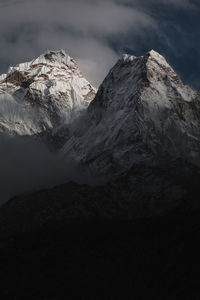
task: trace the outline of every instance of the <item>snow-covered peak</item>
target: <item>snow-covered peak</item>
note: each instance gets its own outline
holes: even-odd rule
[[[158,64],[171,68],[171,67],[167,62],[165,58],[160,54],[154,50],[151,50],[144,55],[139,57],[128,54],[123,54],[119,60],[119,61],[129,63],[127,62],[132,62],[136,59],[137,61],[138,59],[143,60],[147,63],[150,58],[150,60],[152,59],[156,61],[157,61]]]
[[[138,105],[136,99],[143,94],[146,98],[150,92],[155,95],[148,100],[146,99],[142,102],[142,106],[147,101],[149,106],[150,104],[155,105],[167,107],[171,107],[172,103],[176,101],[177,98],[182,98],[182,101],[191,102],[196,98],[198,93],[193,89],[187,86],[184,86],[180,78],[162,55],[153,50],[151,50],[144,55],[138,57],[126,54],[121,57],[116,64],[110,71],[100,87],[96,97],[89,107],[89,112],[92,118],[98,123],[105,111],[118,110],[122,107],[133,105]]]
[[[18,70],[16,71],[24,72],[30,69],[30,68],[34,68],[41,65],[45,65],[55,67],[60,67],[77,68],[77,65],[73,59],[63,50],[52,51],[48,50],[35,59],[32,60],[28,62],[21,63],[17,65],[14,67],[10,67],[8,71],[8,73],[13,73],[11,72]]]
[[[155,59],[162,64],[164,64],[168,65],[168,64],[165,58],[159,53],[152,49],[151,51],[150,49],[149,53],[148,51],[146,55],[148,55]]]
[[[48,51],[42,54],[37,58],[25,63],[21,63],[13,67],[9,68],[8,73],[0,76],[0,131],[8,131],[12,134],[27,135],[40,135],[47,131],[53,134],[63,126],[68,124],[87,107],[96,94],[96,90],[84,77],[75,61],[63,50],[56,51]]]
[[[163,157],[168,156],[176,158],[181,157],[197,165],[200,165],[200,96],[196,90],[184,85],[179,77],[163,56],[152,50],[143,56],[136,57],[131,55],[123,55],[111,70],[101,85],[94,100],[90,104],[88,108],[88,127],[83,130],[76,128],[79,133],[72,137],[66,144],[63,150],[67,155],[74,153],[74,159],[80,161],[82,165],[89,165],[90,169],[97,173],[101,173],[113,175],[116,172],[129,169],[132,164],[147,161],[155,164],[157,160]]]
[[[178,77],[176,73],[163,56],[157,52],[153,50],[149,51],[145,55],[137,57],[132,55],[127,54],[123,54],[121,58],[119,60],[117,64],[118,65],[123,69],[123,67],[129,68],[130,71],[134,74],[141,72],[141,67],[146,69],[147,73],[153,71],[158,73],[163,69],[167,75],[167,76],[171,75],[172,77],[175,76],[181,81]],[[116,71],[116,67],[115,65],[115,69]]]
[[[35,60],[34,59],[33,64],[37,63],[41,63],[43,62],[48,64],[51,63],[56,63],[63,64],[69,67],[73,67],[76,65],[74,61],[65,51],[61,49],[62,50],[52,51],[48,50],[48,51],[41,55]]]

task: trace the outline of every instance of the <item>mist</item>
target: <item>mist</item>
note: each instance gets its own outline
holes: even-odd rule
[[[35,191],[43,188],[47,188],[67,181],[71,172],[72,178],[73,176],[72,166],[64,162],[60,155],[58,153],[52,152],[43,144],[29,138],[27,138],[16,136],[12,137],[2,133],[0,136],[0,205],[14,196],[18,194]]]

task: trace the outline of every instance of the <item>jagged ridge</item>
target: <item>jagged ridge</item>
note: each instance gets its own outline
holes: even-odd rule
[[[74,133],[64,147],[63,152],[67,156],[69,155],[80,164],[88,168],[95,174],[102,174],[104,178],[107,175],[119,174],[123,170],[128,170],[133,164],[146,161],[147,164],[156,164],[158,160],[162,161],[169,157],[174,159],[178,158],[182,158],[196,165],[200,164],[200,155],[199,151],[200,141],[200,97],[199,93],[189,86],[184,86],[180,78],[162,56],[153,50],[140,57],[136,57],[128,55],[124,55],[111,70],[101,85],[95,98],[91,103],[88,108],[86,120],[80,120]]]
[[[54,135],[64,125],[69,124],[76,115],[87,108],[88,104],[94,97],[96,91],[83,76],[74,60],[66,54],[63,49],[58,51],[48,51],[37,58],[29,62],[22,63],[14,67],[9,67],[8,74],[0,75],[0,131],[11,134],[26,135],[41,135],[47,132]]]

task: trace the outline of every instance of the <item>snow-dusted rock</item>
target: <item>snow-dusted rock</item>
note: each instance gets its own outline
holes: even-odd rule
[[[173,159],[180,158],[196,165],[200,166],[200,97],[199,93],[189,86],[184,86],[180,78],[162,56],[153,50],[140,57],[136,57],[128,55],[123,55],[111,70],[101,85],[95,98],[88,107],[87,114],[84,118],[80,119],[73,134],[62,149],[62,153],[68,158],[69,156],[81,165],[90,169],[91,173],[111,177],[114,175],[127,170],[133,165],[141,162],[147,165],[156,165],[158,161],[164,160],[168,157]]]
[[[62,50],[57,51],[48,51],[37,58],[29,62],[22,63],[14,67],[10,67],[7,74],[0,75],[0,131],[22,136],[25,135],[42,135],[48,132],[53,137],[63,126],[71,123],[74,117],[87,108],[90,101],[94,98],[96,91],[83,76],[78,67],[75,61]]]

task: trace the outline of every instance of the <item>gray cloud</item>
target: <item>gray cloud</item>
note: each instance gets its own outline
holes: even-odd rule
[[[28,1],[1,1],[0,20],[0,60],[12,64],[35,57],[48,48],[51,49],[63,48],[79,62],[81,68],[88,78],[96,85],[100,83],[113,63],[117,58],[117,54],[110,46],[108,42],[111,36],[117,36],[125,34],[130,31],[135,34],[144,34],[145,30],[152,28],[156,28],[156,22],[151,16],[135,7],[130,8],[117,1],[111,0],[106,1],[74,0],[63,1],[63,0],[40,0]]]
[[[8,65],[12,65],[36,57],[47,49],[57,49],[62,48],[78,61],[81,69],[86,76],[94,85],[98,86],[103,79],[110,68],[118,58],[120,52],[126,51],[126,45],[129,44],[131,49],[137,52],[137,50],[148,51],[154,46],[151,39],[157,39],[158,43],[164,44],[171,52],[176,50],[175,46],[170,34],[164,30],[161,25],[165,22],[165,10],[170,17],[170,10],[177,9],[194,10],[198,8],[197,1],[193,0],[80,0],[37,0],[33,1],[29,0],[0,0],[0,72],[5,70]],[[174,26],[175,30],[180,27],[179,20],[173,23],[168,20],[167,26]],[[116,47],[112,47],[114,39]]]
[[[141,7],[141,3],[143,5],[170,5],[179,7],[196,8],[197,8],[197,1],[195,0],[155,0],[121,0],[120,2],[124,4],[133,4],[133,5]]]
[[[76,163],[69,158],[69,160],[64,160],[61,154],[49,150],[46,145],[35,140],[31,137],[10,136],[1,133],[0,136],[0,206],[11,198],[19,194],[28,193],[62,184],[70,181],[74,181],[80,183],[89,184],[91,185],[96,184],[93,177],[88,171],[84,171],[79,168]]]
[[[0,205],[4,202],[17,194],[52,186],[59,183],[67,181],[67,175],[70,172],[69,165],[67,167],[63,165],[63,161],[60,160],[59,156],[49,151],[46,146],[33,140],[28,140],[18,137],[11,137],[1,134],[0,139]]]

